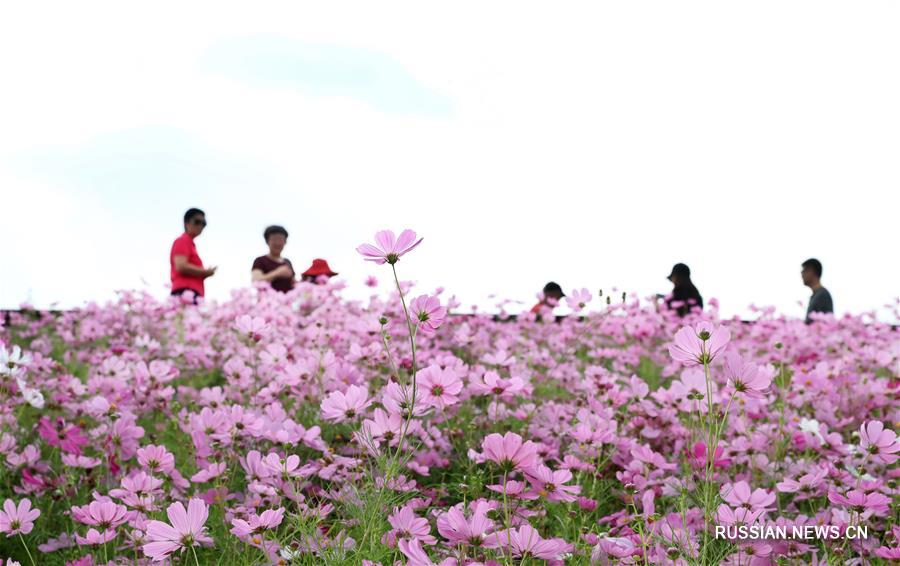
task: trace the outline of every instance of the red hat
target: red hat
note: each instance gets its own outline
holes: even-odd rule
[[[304,276],[310,276],[314,277],[324,275],[331,277],[338,275],[338,273],[332,271],[325,259],[314,259],[311,266],[306,271],[301,274]]]

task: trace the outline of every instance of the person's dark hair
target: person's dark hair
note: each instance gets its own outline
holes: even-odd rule
[[[673,266],[670,277],[674,275],[687,279],[690,279],[691,273],[689,266],[683,263],[678,263]]]
[[[802,263],[802,268],[811,268],[818,278],[821,278],[823,269],[823,267],[820,261],[814,258],[810,258]]]
[[[192,220],[195,216],[200,215],[205,215],[204,211],[200,209],[196,208],[190,208],[185,212],[184,217],[184,223],[187,223]]]
[[[555,295],[561,297],[565,296],[560,285],[555,282],[550,281],[544,286],[543,291],[544,296]]]
[[[287,231],[284,227],[277,225],[271,225],[266,228],[264,232],[264,238],[267,243],[271,235],[278,234],[283,234],[287,239],[288,235]]]

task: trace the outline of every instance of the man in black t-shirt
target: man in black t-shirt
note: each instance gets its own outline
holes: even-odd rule
[[[822,265],[820,261],[814,258],[811,258],[802,263],[802,267],[801,276],[804,284],[813,291],[808,304],[806,323],[812,322],[811,313],[833,313],[834,310],[832,298],[828,290],[821,284],[820,280],[822,273]]]
[[[682,262],[674,265],[668,278],[673,284],[673,291],[666,299],[666,305],[671,309],[676,310],[679,316],[684,316],[690,312],[695,308],[703,309],[703,300],[698,290],[691,280],[690,268]]]
[[[266,228],[264,232],[264,237],[269,249],[269,253],[255,259],[251,271],[252,281],[269,281],[273,289],[283,292],[291,291],[295,282],[295,274],[290,260],[281,256],[284,247],[288,236],[286,229],[280,226],[274,225]]]

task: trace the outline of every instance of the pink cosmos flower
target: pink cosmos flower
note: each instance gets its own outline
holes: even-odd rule
[[[162,561],[169,557],[173,552],[201,544],[211,544],[213,540],[206,535],[205,523],[208,517],[208,507],[201,499],[190,499],[187,510],[181,502],[176,502],[167,507],[167,515],[171,524],[154,520],[147,524],[145,543],[143,547],[144,553],[154,561]]]
[[[82,451],[81,447],[88,444],[88,438],[82,434],[80,428],[74,425],[67,425],[65,421],[59,417],[52,421],[46,417],[42,417],[38,424],[38,434],[51,446],[59,446],[61,450],[77,455],[81,455]]]
[[[452,545],[463,544],[478,547],[482,546],[486,537],[493,530],[494,522],[486,516],[491,507],[485,500],[473,502],[471,518],[467,519],[463,512],[463,504],[458,504],[452,507],[445,513],[439,516],[437,520],[438,532]]]
[[[891,499],[878,492],[866,493],[862,490],[854,489],[843,495],[835,491],[829,492],[828,497],[829,501],[835,504],[847,507],[861,514],[861,518],[865,519],[874,514],[879,516],[887,513],[890,508]]]
[[[375,276],[371,276],[371,275],[366,278],[364,283],[368,287],[376,287],[378,284],[378,280]]]
[[[458,562],[455,558],[447,558],[438,564],[431,560],[423,548],[420,539],[399,539],[397,547],[407,559],[407,566],[457,566]]]
[[[191,482],[196,483],[204,483],[221,475],[226,469],[226,462],[220,462],[218,463],[210,463],[208,466],[191,476]]]
[[[447,309],[441,306],[439,298],[435,296],[420,295],[411,301],[409,308],[410,314],[413,321],[417,326],[418,331],[427,336],[433,335],[437,328],[441,326],[445,320],[447,313]]]
[[[768,373],[761,371],[757,364],[735,352],[727,352],[724,356],[724,371],[730,385],[738,392],[752,398],[764,398],[766,390],[772,382],[771,377]]]
[[[484,438],[482,445],[483,459],[494,462],[509,471],[515,470],[522,471],[529,470],[539,462],[537,451],[537,445],[530,441],[523,442],[522,436],[512,432],[508,432],[502,436],[497,433],[493,433]]]
[[[266,334],[269,326],[264,318],[259,316],[253,317],[246,314],[238,317],[235,322],[235,329],[245,336],[258,343]]]
[[[516,529],[503,530],[488,536],[485,545],[491,547],[503,547],[514,556],[524,558],[537,558],[547,560],[560,560],[562,555],[573,550],[574,546],[559,538],[543,539],[538,532],[528,523]]]
[[[247,520],[238,519],[234,519],[230,522],[233,526],[230,532],[240,538],[245,538],[279,526],[283,519],[285,509],[282,507],[273,510],[271,509],[264,511],[261,515],[251,514]]]
[[[387,412],[391,415],[399,415],[405,419],[411,411],[414,416],[422,416],[432,409],[424,401],[424,394],[421,388],[417,386],[414,399],[411,386],[402,386],[398,382],[391,381],[386,385],[382,391],[382,404]]]
[[[774,509],[774,505],[776,500],[776,495],[772,492],[759,488],[751,492],[749,484],[745,481],[741,480],[733,484],[727,484],[721,487],[721,492],[723,497],[726,502],[735,507],[745,506],[754,509],[758,509],[769,510]]]
[[[363,244],[356,248],[359,253],[364,256],[366,261],[372,261],[378,264],[382,264],[387,263],[393,265],[405,254],[413,249],[420,244],[423,238],[416,239],[416,234],[413,230],[405,229],[401,233],[398,239],[390,229],[377,232],[375,236],[376,245]]]
[[[131,514],[125,506],[117,504],[109,499],[92,501],[90,504],[79,507],[74,505],[70,510],[72,518],[81,523],[86,525],[98,527],[103,530],[110,529],[114,529],[128,521]]]
[[[175,462],[174,455],[167,450],[165,446],[148,445],[137,450],[137,458],[140,465],[146,468],[152,473],[169,474],[175,467]]]
[[[502,399],[507,400],[511,400],[518,394],[524,392],[526,388],[525,383],[522,378],[513,376],[508,379],[501,377],[496,371],[490,370],[485,372],[480,381],[473,380],[470,385],[471,391],[485,395],[496,395]]]
[[[75,539],[78,545],[84,546],[87,545],[102,545],[116,538],[117,534],[115,530],[111,529],[100,532],[94,528],[90,528],[84,537],[77,533],[75,535]]]
[[[394,513],[389,516],[388,520],[393,528],[384,535],[381,543],[393,547],[400,539],[414,539],[419,540],[422,544],[433,545],[438,541],[430,533],[430,527],[427,519],[416,516],[413,509],[410,505],[406,505],[398,509],[394,508]]]
[[[573,476],[570,470],[564,469],[553,471],[548,467],[542,464],[529,469],[524,473],[536,493],[550,501],[556,501],[571,502],[576,500],[576,496],[581,490],[580,485],[564,485],[568,482],[572,480]]]
[[[881,462],[889,465],[895,462],[900,457],[895,453],[900,452],[900,441],[894,431],[884,428],[882,421],[870,421],[863,424],[860,428],[860,448],[866,453],[872,455],[873,460]]]
[[[443,369],[435,364],[421,370],[417,374],[417,389],[422,392],[422,399],[424,403],[439,410],[444,410],[447,406],[455,404],[459,401],[458,395],[463,387],[463,383],[459,376],[454,369],[448,368]]]
[[[322,401],[320,406],[322,416],[325,420],[338,423],[351,421],[356,419],[372,402],[365,387],[355,385],[351,385],[346,392],[335,391],[330,394]]]
[[[34,526],[34,522],[41,514],[40,510],[31,508],[31,503],[29,499],[23,499],[17,505],[10,499],[6,499],[0,512],[0,533],[5,533],[8,537],[20,534],[27,534],[31,532]]]
[[[574,311],[579,311],[585,307],[591,300],[592,296],[589,290],[585,288],[579,289],[573,289],[566,298],[567,305]]]
[[[704,468],[707,464],[707,447],[705,443],[701,442],[696,442],[690,454],[692,464],[699,468]],[[731,463],[731,459],[725,456],[725,449],[720,446],[716,448],[713,460],[713,468],[715,469],[728,467]]]
[[[743,525],[752,525],[758,521],[765,511],[761,509],[752,510],[744,507],[740,507],[736,509],[732,509],[729,505],[723,503],[719,506],[716,517],[720,525],[734,525],[738,526]]]
[[[693,327],[687,326],[682,327],[675,335],[673,343],[668,346],[669,352],[673,359],[685,365],[701,365],[712,362],[726,347],[730,339],[730,331],[723,326],[716,326],[709,322],[701,321]]]

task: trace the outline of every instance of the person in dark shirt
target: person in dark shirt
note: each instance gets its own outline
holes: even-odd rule
[[[541,301],[533,306],[530,312],[533,313],[539,313],[544,308],[549,308],[551,309],[557,305],[565,295],[560,285],[551,281],[546,284],[543,289]]]
[[[702,310],[703,306],[703,300],[701,295],[691,279],[691,274],[690,269],[686,264],[680,263],[676,263],[673,267],[668,279],[673,283],[673,290],[669,297],[666,298],[666,305],[671,309],[676,310],[679,316],[684,316],[692,311],[695,307]]]
[[[282,226],[275,225],[265,228],[264,237],[269,249],[269,253],[259,257],[254,260],[251,271],[252,281],[269,281],[273,289],[282,292],[290,291],[294,287],[295,279],[295,273],[289,259],[281,257],[282,252],[286,244],[288,233]]]
[[[832,298],[828,290],[822,286],[820,280],[823,269],[821,262],[815,258],[811,258],[802,263],[801,276],[804,284],[812,290],[812,294],[809,300],[807,311],[806,322],[812,323],[811,313],[833,313],[833,303]]]

